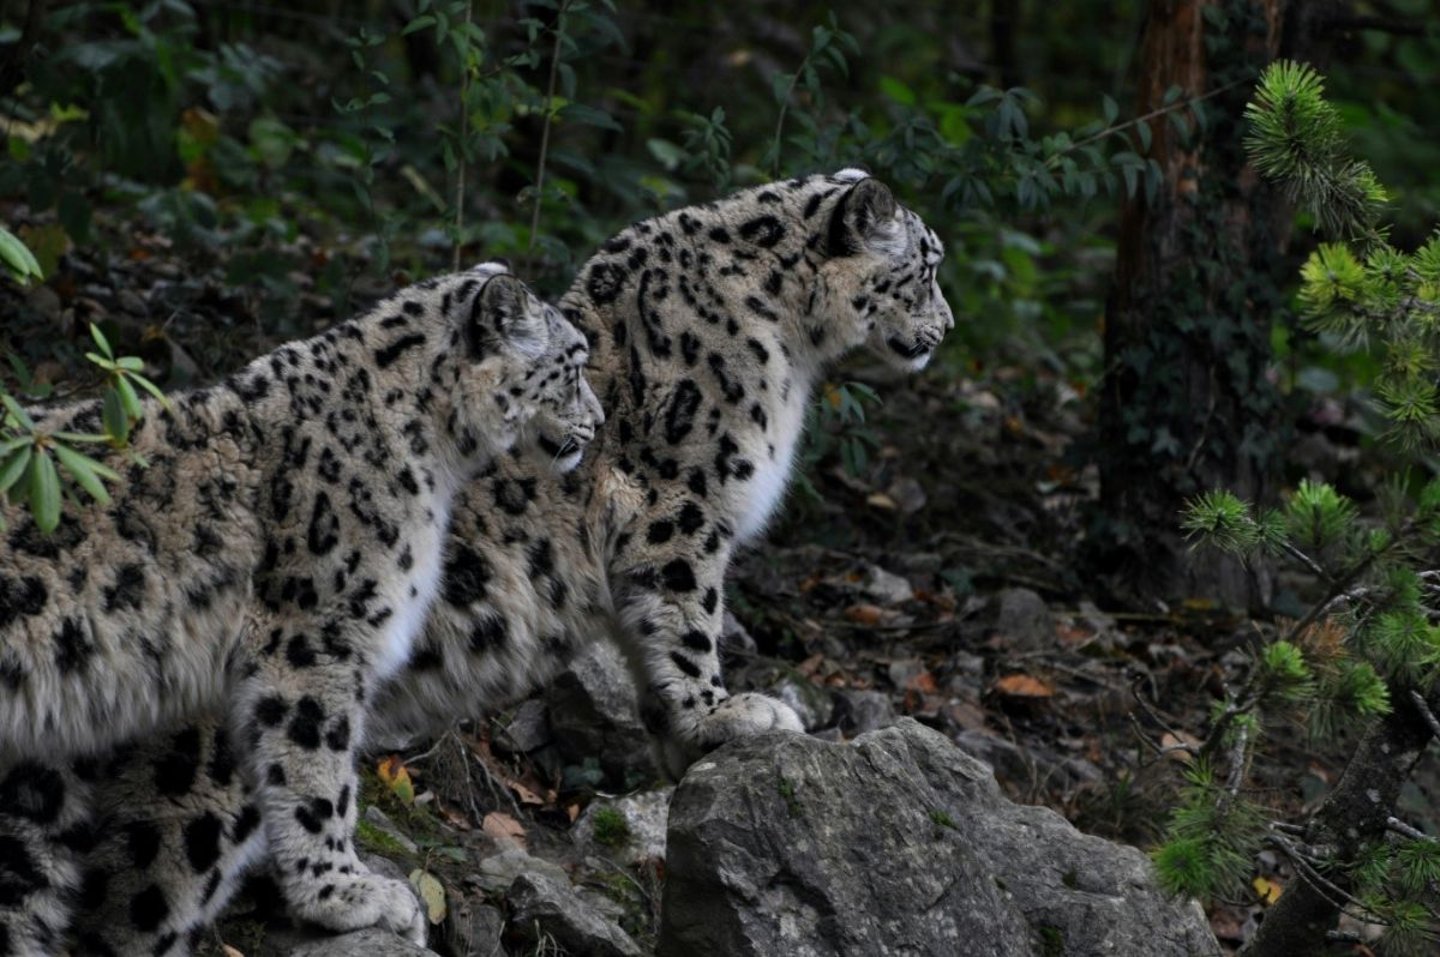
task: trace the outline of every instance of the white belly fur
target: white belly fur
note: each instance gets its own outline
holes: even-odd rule
[[[409,660],[415,640],[424,626],[430,605],[437,593],[441,577],[443,540],[448,529],[450,501],[437,503],[437,521],[424,529],[414,542],[415,568],[400,594],[389,596],[396,606],[396,614],[387,622],[374,662],[378,678],[383,681],[397,673]],[[412,598],[408,592],[412,585],[418,593]]]
[[[747,484],[747,498],[739,519],[736,538],[741,543],[751,540],[763,530],[784,497],[792,472],[794,455],[804,428],[804,413],[809,397],[809,390],[798,386],[792,387],[790,401],[779,409],[771,422],[776,454],[771,458],[763,445],[753,456],[756,471]]]

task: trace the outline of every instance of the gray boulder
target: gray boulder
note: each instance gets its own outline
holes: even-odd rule
[[[851,954],[1022,957],[1033,955],[1207,957],[1221,953],[1197,904],[1167,898],[1155,885],[1148,861],[1140,851],[1080,833],[1050,809],[1013,804],[1000,793],[989,768],[935,732],[907,719],[839,746],[796,735],[769,735],[728,745],[696,763],[683,780],[671,805],[659,955],[681,956],[825,957]]]

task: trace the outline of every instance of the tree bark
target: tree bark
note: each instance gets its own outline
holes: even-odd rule
[[[1401,700],[1392,714],[1372,725],[1362,737],[1342,776],[1307,823],[1305,843],[1330,848],[1338,861],[1351,861],[1362,848],[1383,838],[1403,785],[1431,737],[1428,727],[1411,703]],[[1324,952],[1327,932],[1335,926],[1339,914],[1333,894],[1298,876],[1291,880],[1274,906],[1267,911],[1256,935],[1245,945],[1240,957],[1311,957]],[[1326,872],[1326,879],[1343,891],[1352,890],[1343,869],[1335,868]]]
[[[1240,609],[1263,606],[1269,599],[1269,575],[1228,559],[1188,551],[1178,528],[1184,500],[1204,490],[1224,486],[1250,502],[1271,499],[1278,456],[1278,395],[1268,379],[1271,322],[1285,307],[1281,291],[1291,272],[1278,250],[1290,214],[1247,165],[1240,141],[1240,116],[1260,68],[1281,52],[1287,0],[1153,0],[1141,38],[1136,113],[1141,116],[1173,102],[1175,87],[1185,100],[1204,96],[1205,132],[1183,137],[1166,114],[1151,121],[1151,151],[1161,171],[1159,187],[1148,199],[1142,190],[1124,205],[1104,335],[1106,366],[1100,409],[1101,516],[1095,536],[1117,597],[1131,601],[1209,598]]]

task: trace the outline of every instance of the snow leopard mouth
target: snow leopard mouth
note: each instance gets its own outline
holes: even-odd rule
[[[542,434],[537,437],[537,444],[543,453],[550,457],[554,469],[561,473],[567,472],[576,467],[583,456],[585,443],[572,435],[558,441]]]
[[[929,354],[935,348],[931,344],[918,340],[907,343],[897,337],[893,336],[887,339],[887,344],[891,350],[903,358],[909,360],[913,360]]]

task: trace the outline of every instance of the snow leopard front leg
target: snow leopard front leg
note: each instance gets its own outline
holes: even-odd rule
[[[266,846],[259,811],[223,724],[209,719],[145,738],[112,754],[94,782],[96,844],[85,857],[83,892],[76,909],[73,933],[77,954],[159,954],[176,957],[192,952],[195,942],[229,902],[251,862],[262,857]]]
[[[343,635],[331,634],[338,623],[291,619],[275,621],[257,656],[255,673],[245,682],[230,716],[236,740],[244,742],[275,872],[293,916],[339,932],[379,925],[424,945],[427,923],[410,884],[374,874],[357,857],[354,845],[358,787],[355,762],[371,688],[369,667]]]
[[[70,766],[25,761],[13,764],[0,773],[0,955],[19,957],[42,957],[57,953],[71,919],[73,901],[82,884],[79,857],[93,835],[90,825],[90,784]]]
[[[662,767],[677,780],[697,757],[729,740],[773,730],[804,732],[797,714],[785,703],[756,693],[729,694],[721,676],[718,648],[723,612],[723,580],[731,549],[723,527],[705,528],[703,519],[682,508],[675,516],[651,510],[612,561],[610,575],[622,646],[641,675],[641,717],[657,742]]]

